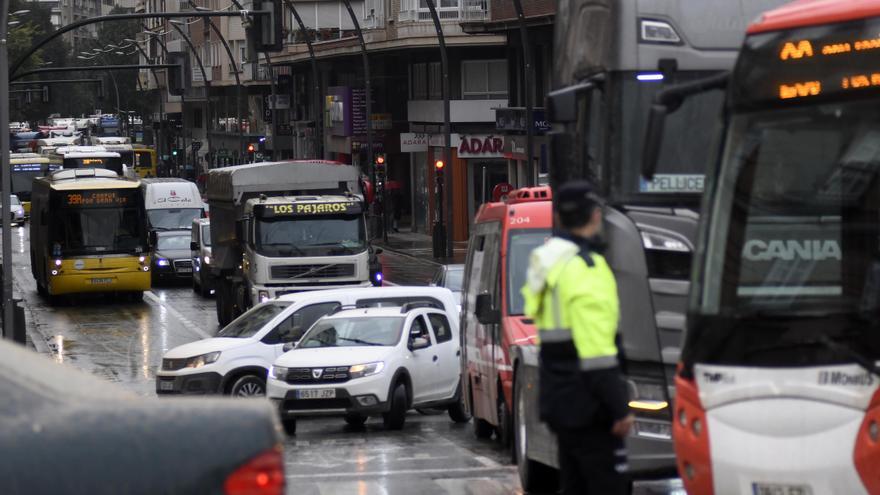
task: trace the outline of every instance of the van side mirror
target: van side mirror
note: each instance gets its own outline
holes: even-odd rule
[[[500,311],[494,308],[494,303],[491,294],[487,293],[483,293],[476,296],[475,313],[479,323],[485,325],[492,325],[499,324],[501,318]]]
[[[199,251],[200,247],[198,242],[191,242],[190,245],[190,250],[193,251]]]

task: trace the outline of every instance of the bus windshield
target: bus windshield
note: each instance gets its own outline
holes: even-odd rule
[[[755,323],[744,324],[741,332],[749,335],[743,358],[770,351],[752,352],[751,348],[773,342],[777,347],[786,342],[819,342],[817,335],[836,331],[841,339],[860,334],[880,319],[880,203],[876,198],[880,196],[880,118],[869,103],[863,101],[826,104],[744,114],[733,118],[723,159],[707,256],[701,277],[700,314],[727,319],[728,323],[714,328],[738,329],[743,320],[758,320],[765,329],[755,332]],[[852,324],[809,324],[804,321],[844,317]],[[789,352],[787,358],[809,362],[810,357]],[[736,338],[722,348],[738,349]]]
[[[520,230],[512,230],[508,241],[507,256],[507,315],[524,315],[524,300],[520,291],[526,282],[526,273],[529,263],[529,258],[532,250],[543,245],[552,232],[548,229],[522,229]]]
[[[724,94],[721,90],[708,92],[687,99],[679,109],[669,115],[665,122],[664,139],[655,177],[651,182],[643,180],[640,175],[642,152],[641,141],[645,135],[649,109],[656,93],[670,85],[690,82],[713,75],[711,71],[693,71],[689,72],[678,72],[664,80],[655,80],[660,74],[625,72],[614,75],[620,79],[621,130],[615,134],[620,140],[620,154],[623,166],[619,167],[618,187],[623,196],[631,199],[643,194],[689,195],[695,201],[703,189],[704,171],[713,158],[711,149],[724,99]]]
[[[256,251],[262,255],[272,257],[311,256],[327,256],[341,254],[356,254],[366,249],[364,220],[362,215],[325,215],[305,217],[288,217],[262,218],[257,220],[255,237]]]
[[[50,241],[53,253],[60,250],[60,256],[70,255],[136,253],[143,252],[146,244],[145,232],[139,208],[134,207],[112,208],[63,208],[53,212],[50,231]]]

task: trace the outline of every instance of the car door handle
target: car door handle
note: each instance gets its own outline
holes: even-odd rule
[[[433,360],[434,362],[438,361],[438,356],[434,355],[436,356],[433,356]]]

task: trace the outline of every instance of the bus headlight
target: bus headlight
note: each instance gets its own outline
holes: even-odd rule
[[[143,256],[140,256],[138,259],[139,263],[143,264],[146,260],[147,259]]]
[[[56,267],[61,267],[62,263],[62,260],[60,259],[56,259],[54,263]]]
[[[51,269],[51,275],[56,276],[57,276],[59,272],[58,271],[53,269],[52,271]]]

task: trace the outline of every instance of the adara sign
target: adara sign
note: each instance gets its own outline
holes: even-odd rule
[[[462,135],[458,149],[458,158],[503,158],[504,141],[503,136],[495,136],[491,135],[479,136],[470,136]]]

